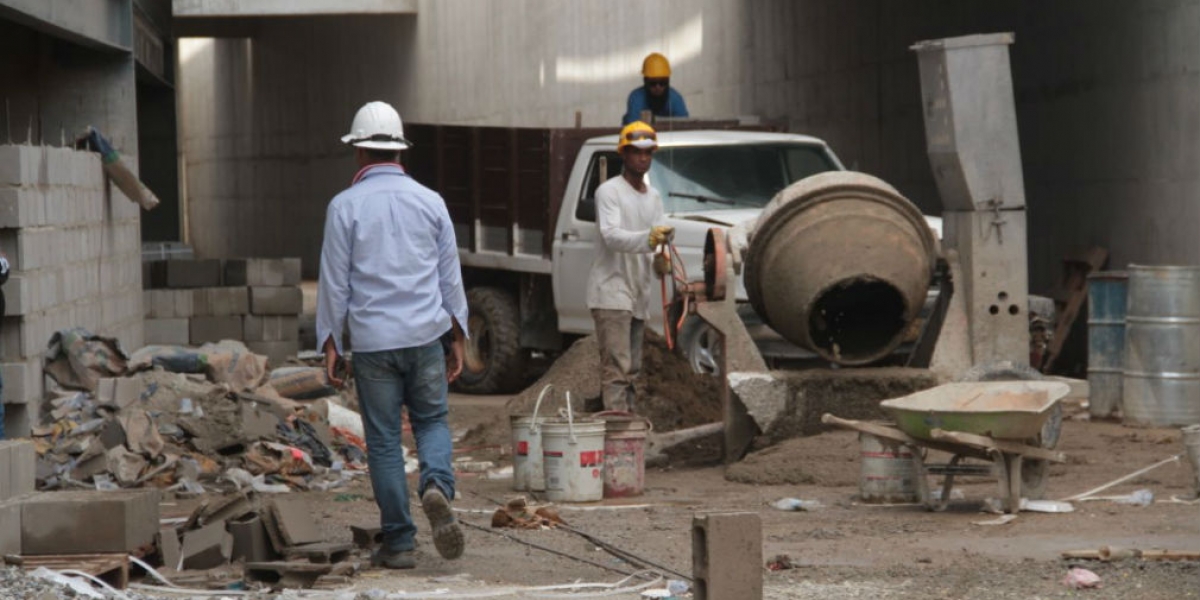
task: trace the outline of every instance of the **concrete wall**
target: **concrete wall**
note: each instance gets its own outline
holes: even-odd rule
[[[1031,290],[1045,293],[1059,277],[1062,256],[1094,244],[1110,248],[1113,269],[1132,262],[1200,264],[1200,237],[1191,233],[1200,215],[1200,43],[1200,2],[1081,0],[1059,2],[1015,1],[972,3],[937,0],[898,3],[881,0],[784,2],[773,0],[755,0],[747,4],[748,44],[744,72],[752,86],[745,107],[752,112],[788,116],[792,129],[827,139],[846,163],[890,181],[930,213],[941,209],[925,153],[917,62],[908,47],[917,40],[999,31],[1016,32],[1011,54],[1029,211]]]
[[[613,2],[602,4],[522,2],[489,3],[423,0],[416,16],[255,19],[252,39],[182,40],[180,44],[181,133],[186,159],[186,197],[189,239],[201,256],[302,256],[306,277],[315,277],[325,207],[331,197],[346,186],[355,169],[350,152],[338,142],[359,105],[376,98],[394,103],[407,121],[533,126],[571,126],[580,110],[585,126],[619,125],[627,93],[640,82],[640,62],[647,52],[661,50],[671,57],[677,76],[673,79],[695,113],[730,115],[738,113],[738,48],[740,33],[738,5],[726,2]]]
[[[627,92],[639,83],[640,60],[648,51],[663,50],[674,62],[673,85],[684,93],[694,115],[755,114],[786,119],[793,130],[828,139],[846,164],[888,179],[929,213],[940,208],[925,152],[916,59],[907,48],[917,40],[992,31],[1016,31],[1012,57],[1029,208],[1032,291],[1045,292],[1057,280],[1062,256],[1090,243],[1109,247],[1116,267],[1131,262],[1200,263],[1200,238],[1189,231],[1200,218],[1196,161],[1200,146],[1200,2],[1193,0],[1130,2],[1107,0],[962,2],[951,0],[785,0],[558,3],[530,0],[497,3],[421,0],[416,17],[263,19],[253,22],[253,40],[221,40],[181,45],[182,114],[191,240],[201,255],[303,256],[306,276],[314,276],[325,205],[355,171],[349,153],[337,143],[356,108],[370,98],[391,101],[409,121],[532,126],[569,126],[579,110],[586,126],[617,124]]]
[[[134,59],[131,54],[104,46],[82,46],[0,17],[0,79],[7,82],[2,95],[9,100],[9,112],[0,131],[0,249],[9,259],[13,274],[3,289],[7,303],[0,334],[0,368],[3,372],[6,431],[11,436],[27,435],[31,417],[37,414],[36,401],[42,398],[41,360],[53,332],[78,326],[119,339],[127,349],[141,347],[142,332],[139,208],[108,183],[102,172],[99,154],[63,148],[90,124],[102,129],[136,170],[138,150]],[[128,11],[128,4],[111,3]]]

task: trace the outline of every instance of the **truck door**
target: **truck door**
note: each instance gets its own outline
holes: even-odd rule
[[[568,185],[568,190],[579,190],[579,197],[570,202],[570,198],[564,199],[564,212],[573,206],[573,212],[560,215],[556,238],[554,242],[553,279],[553,288],[560,330],[572,333],[591,333],[594,328],[591,315],[586,305],[587,283],[599,237],[595,215],[595,190],[603,180],[620,175],[622,162],[616,151],[599,151],[591,155],[580,187]]]

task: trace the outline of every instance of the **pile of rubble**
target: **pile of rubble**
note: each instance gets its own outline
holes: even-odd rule
[[[267,358],[249,351],[240,342],[228,341],[191,348],[172,346],[148,346],[126,357],[116,342],[76,331],[57,334],[46,369],[60,389],[50,393],[32,433],[38,456],[36,473],[38,489],[112,489],[151,486],[185,494],[201,494],[208,490],[255,490],[261,492],[335,488],[345,483],[349,473],[365,467],[365,443],[353,391],[341,392],[328,386],[323,368],[300,363],[267,372]]]

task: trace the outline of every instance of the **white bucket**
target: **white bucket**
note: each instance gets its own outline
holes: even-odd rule
[[[860,498],[861,502],[881,504],[916,502],[918,498],[916,469],[910,449],[904,445],[860,431],[859,436],[861,453]]]
[[[545,491],[545,482],[541,426],[546,421],[545,417],[538,419],[538,413],[541,402],[553,385],[546,385],[540,393],[536,402],[532,416],[512,415],[510,421],[513,444],[513,490],[518,491]]]
[[[567,396],[567,420],[547,419],[542,425],[542,438],[546,494],[549,500],[557,502],[581,502],[598,501],[603,498],[604,478],[604,441],[606,429],[605,422],[592,419],[574,420],[568,391]]]

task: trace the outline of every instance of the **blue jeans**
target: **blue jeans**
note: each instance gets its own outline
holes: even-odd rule
[[[431,485],[435,485],[451,500],[454,496],[455,484],[452,466],[452,441],[447,419],[448,409],[445,355],[441,343],[437,341],[425,346],[375,352],[355,352],[352,364],[365,431],[371,482],[380,512],[384,550],[391,552],[413,550],[416,527],[411,516],[401,443],[402,427],[402,408],[406,407],[416,443],[420,469],[419,496]]]

